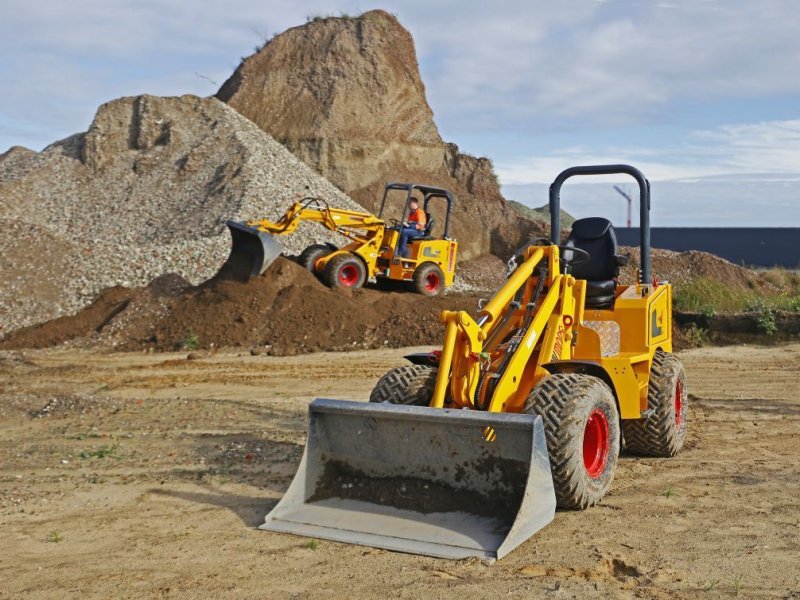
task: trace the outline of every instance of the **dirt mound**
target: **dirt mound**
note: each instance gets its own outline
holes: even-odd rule
[[[98,345],[128,350],[145,349],[164,350],[210,348],[225,346],[253,347],[279,356],[310,352],[441,343],[443,329],[437,318],[441,310],[475,310],[478,297],[489,297],[505,280],[506,264],[495,256],[486,256],[464,263],[454,292],[438,298],[426,298],[411,292],[385,292],[372,289],[332,290],[323,285],[313,274],[287,258],[281,257],[260,277],[246,281],[227,264],[213,278],[195,287],[177,275],[162,276],[143,288],[113,287],[105,291],[88,307],[77,314],[12,332],[0,342],[1,349],[51,346],[68,342],[79,345]],[[736,289],[774,293],[780,291],[764,277],[712,255],[698,252],[679,253],[662,250],[652,251],[653,274],[678,286],[699,277],[720,281]],[[633,282],[639,259],[637,248],[622,248],[632,259],[620,278],[624,282]]]
[[[490,160],[461,154],[455,145],[444,143],[437,129],[420,74],[413,38],[394,16],[382,10],[372,10],[358,17],[318,18],[276,36],[253,55],[244,60],[216,95],[255,123],[363,205],[374,210],[385,181],[413,181],[449,188],[458,198],[453,214],[453,233],[460,243],[460,255],[467,260],[490,252],[506,256],[534,231],[541,233],[541,224],[535,225],[517,213],[502,197]]]
[[[9,284],[0,287],[0,332],[73,312],[89,303],[101,289],[116,285],[140,286],[165,273],[176,272],[196,285],[214,274],[228,253],[229,237],[224,224],[227,219],[277,218],[299,194],[321,196],[336,206],[357,210],[363,209],[239,113],[213,98],[140,96],[115,100],[100,107],[89,130],[51,145],[39,154],[16,146],[0,156],[0,217],[4,233],[0,240],[0,279]],[[308,225],[285,240],[288,252],[299,252],[309,243],[336,240],[319,226]]]
[[[715,255],[698,251],[677,252],[663,249],[651,249],[651,271],[659,280],[668,281],[675,287],[699,278],[703,278],[721,282],[737,291],[762,290],[768,293],[778,292],[781,288],[762,275],[752,270],[734,264]],[[622,247],[619,253],[630,256],[630,262],[622,271],[620,279],[625,283],[636,281],[636,272],[640,264],[640,249],[636,247]]]
[[[290,355],[305,352],[403,346],[440,343],[443,331],[437,315],[444,309],[474,310],[476,297],[454,294],[438,298],[426,298],[411,292],[384,292],[371,289],[331,290],[318,281],[310,272],[288,259],[280,258],[260,277],[245,283],[224,270],[207,282],[193,288],[177,276],[160,278],[147,287],[138,289],[114,288],[107,290],[91,305],[77,314],[13,332],[0,343],[1,348],[47,347],[71,340],[80,345],[100,345],[127,350],[150,348],[161,350],[212,348],[223,346],[255,347],[276,355]]]

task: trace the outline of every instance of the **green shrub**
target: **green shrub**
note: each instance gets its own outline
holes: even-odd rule
[[[198,348],[199,344],[199,338],[197,334],[191,331],[187,335],[182,342],[182,348],[186,350],[194,350]]]
[[[778,330],[777,327],[775,312],[770,309],[766,309],[756,315],[756,322],[758,329],[767,335],[771,336],[776,334]]]
[[[691,347],[699,347],[704,345],[708,342],[709,338],[708,330],[697,326],[693,324],[685,330],[684,334]]]

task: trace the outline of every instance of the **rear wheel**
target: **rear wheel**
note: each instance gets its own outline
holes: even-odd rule
[[[441,293],[444,288],[444,275],[441,269],[436,265],[432,263],[424,263],[415,270],[413,277],[413,282],[414,288],[417,292],[426,296],[435,296]]]
[[[324,269],[322,275],[323,282],[331,288],[358,288],[364,285],[367,277],[366,268],[362,260],[350,253],[343,253],[335,256],[329,260]]]
[[[331,253],[335,249],[325,244],[312,244],[303,250],[297,260],[300,265],[312,272],[316,273],[315,267],[318,260]]]
[[[526,402],[525,413],[541,415],[543,421],[557,503],[561,509],[583,509],[598,503],[609,489],[613,479],[620,445],[619,416],[614,396],[607,384],[598,378],[582,374],[555,374],[545,378],[533,389]]]
[[[647,418],[623,421],[622,427],[627,451],[636,454],[648,456],[667,457],[675,456],[681,448],[685,439],[687,426],[688,398],[684,369],[679,359],[672,354],[657,350],[651,368],[648,392],[648,409],[651,415]]]
[[[387,402],[393,404],[399,404],[423,406],[428,406],[433,396],[438,369],[425,365],[408,365],[392,369],[382,376],[370,394],[370,402],[376,403]]]

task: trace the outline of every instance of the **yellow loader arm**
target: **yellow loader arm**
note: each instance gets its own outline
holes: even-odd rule
[[[561,273],[558,246],[530,246],[526,252],[526,258],[495,295],[482,309],[476,322],[466,311],[444,311],[439,318],[447,326],[434,393],[430,406],[436,408],[450,407],[477,408],[491,412],[519,412],[534,383],[546,374],[539,361],[530,359],[536,353],[547,361],[567,356],[574,329],[582,318],[584,283]]]
[[[351,240],[352,251],[357,253],[368,246],[379,247],[383,240],[386,229],[384,221],[370,213],[333,208],[323,199],[309,197],[295,203],[275,223],[267,219],[240,222],[228,221],[227,225],[232,235],[232,248],[227,263],[229,271],[239,273],[246,278],[261,275],[267,268],[283,251],[282,245],[275,238],[293,233],[302,222],[315,222]]]
[[[303,221],[319,223],[328,229],[354,240],[365,240],[370,239],[385,228],[385,221],[369,213],[335,208],[331,208],[325,200],[318,198],[307,198],[293,204],[278,221],[273,222],[266,219],[247,221],[246,225],[261,232],[276,235],[288,235],[294,232]],[[366,231],[369,235],[363,235]]]

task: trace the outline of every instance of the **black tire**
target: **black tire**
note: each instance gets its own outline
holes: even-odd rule
[[[525,413],[541,415],[543,422],[558,508],[583,510],[599,502],[609,489],[613,478],[620,446],[619,415],[614,395],[606,383],[595,377],[583,374],[555,374],[545,378],[533,389],[526,402]]]
[[[433,396],[438,369],[425,365],[408,365],[392,369],[382,376],[370,394],[370,402],[376,403],[387,402],[393,404],[428,406]]]
[[[302,266],[312,272],[316,273],[315,268],[316,262],[321,258],[331,253],[335,249],[325,244],[312,244],[304,249],[296,261]]]
[[[648,391],[648,410],[653,412],[649,418],[623,421],[622,426],[626,450],[631,453],[644,456],[667,457],[675,456],[680,450],[685,440],[687,427],[688,399],[684,369],[679,359],[672,354],[657,350],[651,368]]]
[[[335,256],[329,260],[322,272],[322,279],[325,284],[332,288],[348,288],[350,289],[362,287],[367,278],[366,266],[362,260],[356,256],[350,253],[342,253]]]
[[[413,277],[413,282],[414,290],[423,295],[432,297],[440,294],[444,289],[444,275],[442,271],[436,264],[430,263],[424,263],[415,270]]]

